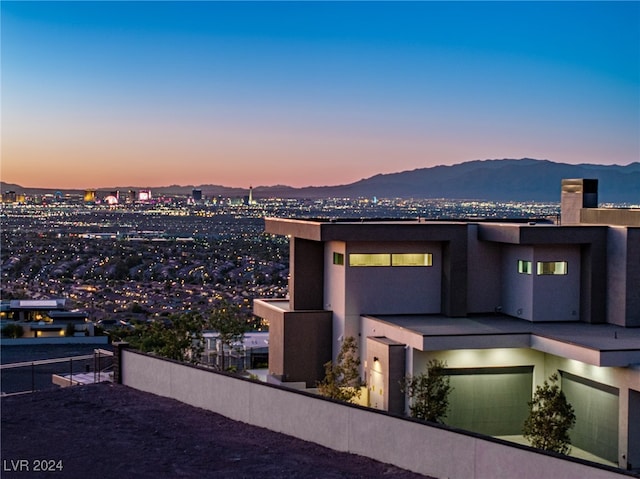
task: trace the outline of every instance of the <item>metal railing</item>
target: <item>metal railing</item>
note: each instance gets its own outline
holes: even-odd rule
[[[53,382],[54,376],[61,377],[68,381],[68,385],[79,384],[89,382],[101,382],[107,377],[104,373],[110,371],[113,365],[113,352],[101,349],[96,349],[93,354],[86,355],[13,363],[0,365],[0,391],[2,395],[25,393],[42,390],[55,389],[61,385]]]
[[[240,371],[257,368],[266,365],[268,358],[268,353],[264,350],[267,348],[255,348],[255,352],[251,347],[244,349],[226,349],[222,351],[213,349],[205,350],[201,358],[201,364],[216,369],[225,369],[223,370],[233,369]]]

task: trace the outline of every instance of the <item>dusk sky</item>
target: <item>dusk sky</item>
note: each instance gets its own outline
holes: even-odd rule
[[[567,163],[626,164],[640,159],[640,2],[290,2],[15,2],[1,1],[2,181],[29,187],[74,188],[218,184],[241,187],[282,184],[294,186],[345,184],[378,174],[481,159],[530,157]]]

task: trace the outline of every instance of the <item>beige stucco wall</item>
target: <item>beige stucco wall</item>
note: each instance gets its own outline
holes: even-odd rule
[[[626,302],[627,298],[626,294],[627,290],[626,284],[627,272],[627,227],[610,227],[607,232],[607,322],[621,326],[625,326],[626,322]]]
[[[550,246],[536,245],[534,249],[533,278],[533,321],[578,321],[580,317],[580,281],[581,277],[580,266],[580,250],[578,245],[558,245]],[[567,275],[537,275],[535,270],[537,262],[546,262],[548,261],[566,261],[568,264]]]
[[[439,313],[442,308],[441,300],[442,270],[442,248],[439,242],[355,242],[347,244],[339,241],[330,241],[325,244],[324,277],[324,309],[333,311],[333,356],[337,356],[342,338],[352,336],[358,338],[360,331],[359,324],[361,314],[420,314]],[[433,254],[433,267],[349,267],[349,253],[406,253],[424,252]],[[344,265],[333,265],[333,252],[344,254]],[[360,348],[364,347],[360,340]]]
[[[467,261],[468,275],[467,280],[468,284],[467,289],[468,298],[467,305],[468,313],[493,313],[501,304],[501,249],[499,244],[478,239],[478,224],[470,224],[467,231],[468,237],[467,243],[468,247]]]
[[[358,337],[357,323],[355,326],[352,319],[347,325],[345,306],[345,290],[346,270],[348,267],[348,259],[346,255],[346,243],[338,241],[325,242],[325,249],[324,304],[324,309],[333,311],[332,346],[333,359],[337,356],[341,342],[337,338],[350,336]],[[333,252],[344,254],[344,265],[333,265]]]
[[[502,268],[502,313],[531,321],[576,321],[580,319],[580,254],[579,247],[575,245],[557,245],[553,246],[539,245],[534,246],[520,245],[504,245],[501,262]],[[538,275],[536,270],[538,261],[566,261],[568,265],[568,273],[564,275]],[[532,274],[518,273],[517,264],[519,260],[531,261]]]
[[[610,226],[607,231],[607,322],[623,326],[640,327],[640,292],[637,286],[640,281],[640,229],[636,228],[618,227]]]
[[[533,320],[533,292],[535,271],[530,274],[522,274],[518,273],[517,264],[518,260],[531,261],[533,270],[535,267],[533,246],[515,245],[503,245],[501,265],[502,291],[501,312],[508,315],[528,320]]]

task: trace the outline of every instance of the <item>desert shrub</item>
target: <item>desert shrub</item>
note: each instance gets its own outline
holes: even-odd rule
[[[13,323],[4,326],[1,331],[3,337],[10,338],[18,338],[22,337],[24,333],[23,329],[20,325]]]
[[[407,393],[411,401],[410,408],[410,415],[415,418],[421,419],[426,421],[442,423],[447,415],[449,403],[449,395],[452,389],[449,376],[443,373],[447,364],[437,359],[432,359],[427,366],[427,371],[413,376],[409,376],[404,379],[403,390]]]
[[[568,402],[558,383],[559,379],[558,374],[553,374],[549,379],[544,381],[543,385],[537,387],[533,399],[529,403],[529,415],[525,421],[523,429],[523,435],[534,447],[567,455],[570,451],[571,440],[568,432],[575,424],[576,419],[573,408]]]

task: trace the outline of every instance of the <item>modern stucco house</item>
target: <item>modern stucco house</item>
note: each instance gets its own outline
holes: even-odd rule
[[[57,338],[67,336],[71,324],[75,336],[94,336],[94,324],[89,321],[87,312],[68,309],[67,299],[63,298],[56,299],[39,299],[35,300],[19,299],[3,301],[0,307],[0,319],[15,323],[23,329],[24,338]]]
[[[349,335],[357,338],[371,407],[403,414],[408,403],[399,386],[403,377],[424,371],[430,358],[445,360],[453,388],[447,424],[498,437],[520,436],[528,405],[536,386],[558,371],[563,390],[576,411],[577,423],[571,434],[574,446],[625,468],[640,466],[640,210],[597,208],[597,180],[562,180],[561,221],[557,223],[454,221],[327,221],[266,219],[266,232],[290,237],[290,279],[288,300],[255,300],[253,313],[270,321],[270,380],[312,387],[324,376],[323,364],[336,356],[342,340]]]

